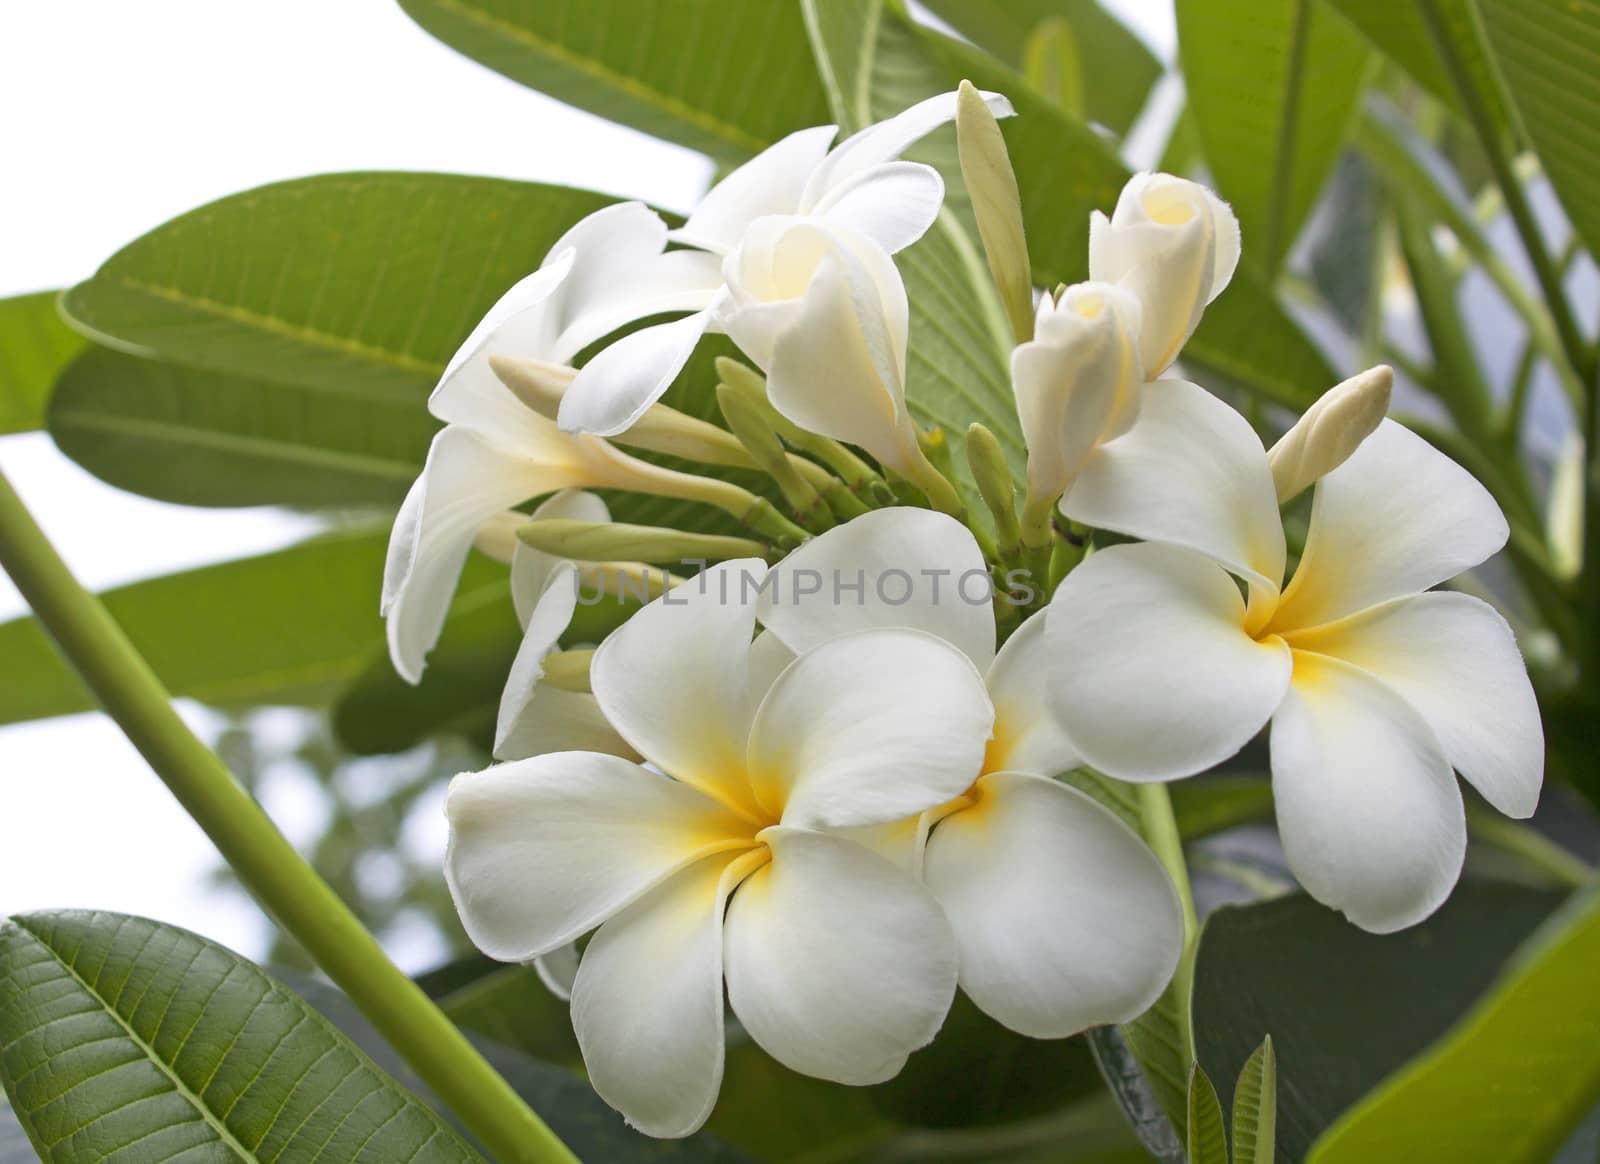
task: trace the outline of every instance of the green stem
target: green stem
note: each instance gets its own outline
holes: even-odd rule
[[[98,599],[77,582],[6,479],[0,473],[0,561],[71,665],[245,884],[356,1005],[401,1056],[500,1161],[533,1164],[576,1164],[577,1160],[413,981],[395,966],[360,921],[295,850],[223,764],[179,719],[162,684]]]
[[[1191,1010],[1195,962],[1199,933],[1199,923],[1193,898],[1180,834],[1167,787],[1161,783],[1142,783],[1136,786],[1142,834],[1170,877],[1180,900],[1184,925],[1184,942],[1179,964],[1169,989],[1176,995],[1184,1054],[1190,1064],[1196,1060],[1195,1043]]]
[[[1557,266],[1545,245],[1535,217],[1504,140],[1438,8],[1438,0],[1419,0],[1419,9],[1427,25],[1436,51],[1450,76],[1461,103],[1479,141],[1516,230],[1531,263],[1566,358],[1578,375],[1586,381],[1592,377],[1590,356],[1565,293]]]
[[[1498,849],[1518,857],[1564,887],[1579,888],[1590,884],[1596,874],[1594,869],[1570,851],[1552,841],[1534,828],[1476,804],[1469,804],[1467,810],[1468,827],[1473,835]]]

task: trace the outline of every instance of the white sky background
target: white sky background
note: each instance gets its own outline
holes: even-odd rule
[[[283,0],[272,6],[241,6],[206,0],[53,0],[47,5],[0,5],[0,109],[6,110],[4,168],[0,175],[0,296],[68,285],[87,276],[121,245],[187,209],[251,186],[319,172],[364,169],[440,170],[556,182],[649,199],[668,208],[687,209],[711,176],[703,157],[594,118],[521,87],[463,58],[418,29],[391,0]],[[113,725],[99,714],[0,728],[0,916],[42,907],[106,908],[178,923],[257,956],[265,948],[266,924],[257,911],[203,885],[215,852]],[[305,534],[307,521],[270,510],[201,510],[147,501],[106,487],[61,456],[43,434],[0,437],[0,465],[79,577],[94,589],[276,548]],[[1170,6],[1157,0],[1104,0],[1169,58],[1175,38]],[[292,840],[306,836],[308,800],[267,805]],[[409,970],[426,969],[436,952],[425,945],[393,952]],[[10,581],[0,574],[0,619],[26,610]],[[187,707],[191,721],[209,731],[211,716]]]

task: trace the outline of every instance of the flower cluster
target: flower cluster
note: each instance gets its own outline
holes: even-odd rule
[[[1240,234],[1230,209],[1199,184],[1141,173],[1089,227],[1089,281],[1037,295],[1033,311],[1013,311],[1012,382],[1028,462],[1019,514],[1004,453],[982,425],[967,434],[968,461],[994,527],[972,519],[965,492],[907,408],[908,296],[893,255],[929,230],[944,202],[939,172],[898,156],[937,127],[958,120],[964,164],[1010,107],[964,86],[834,144],[832,126],[794,133],[725,178],[677,231],[638,203],[608,207],[579,223],[496,305],[447,369],[430,407],[445,424],[394,528],[383,602],[395,667],[415,680],[440,632],[461,565],[474,546],[507,561],[524,638],[501,700],[493,766],[451,784],[446,878],[471,939],[493,958],[534,963],[570,1006],[593,1087],[645,1132],[678,1137],[703,1124],[721,1086],[725,1000],[753,1040],[791,1069],[853,1085],[887,1080],[938,1031],[956,987],[1007,1028],[1044,1039],[1137,1017],[1164,991],[1185,950],[1185,915],[1168,869],[1122,819],[1060,776],[1078,768],[1128,782],[1174,781],[1222,763],[1269,725],[1274,802],[1287,861],[1309,893],[1373,932],[1411,925],[1440,905],[1461,871],[1466,833],[1456,770],[1503,813],[1528,816],[1542,784],[1543,731],[1512,632],[1485,601],[1432,588],[1491,556],[1508,537],[1502,514],[1473,477],[1385,415],[1391,375],[1378,367],[1334,388],[1268,451],[1242,415],[1195,383],[1164,377],[1239,262]],[[720,507],[752,536],[709,535],[616,523],[591,487],[670,496]],[[661,403],[703,335],[724,332],[754,365],[719,364],[724,429]],[[1030,302],[1026,254],[996,252],[1021,236],[1018,208],[973,200],[1002,297]],[[584,588],[633,599],[634,612],[593,649],[561,650]],[[617,443],[769,475],[789,512],[745,488],[621,452]],[[1292,570],[1282,508],[1314,488],[1303,548]],[[637,320],[670,312],[674,320],[625,332],[575,371],[574,356]],[[651,568],[690,559],[705,568],[687,578]]]

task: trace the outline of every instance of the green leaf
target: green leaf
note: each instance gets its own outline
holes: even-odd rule
[[[1059,100],[1050,88],[1039,88],[1040,94],[1055,100],[1068,113],[1103,125],[1119,136],[1126,133],[1138,116],[1153,86],[1163,72],[1162,64],[1140,38],[1094,0],[929,0],[926,7],[1019,73],[1026,68],[1029,44],[1053,26],[1049,34],[1058,37],[1064,31],[1072,44],[1081,73],[1076,88],[1083,102],[1081,110]]]
[[[1538,153],[1542,165],[1572,224],[1591,252],[1600,252],[1600,95],[1593,81],[1600,69],[1600,6],[1568,0],[1480,0],[1485,36],[1507,88],[1521,124]]]
[[[548,990],[531,967],[493,963],[477,955],[469,960],[479,971],[473,978],[435,997],[439,1006],[460,1028],[551,1063],[573,1068],[581,1067],[581,1056],[571,1024],[569,1005]]]
[[[1187,841],[1197,840],[1240,824],[1264,818],[1270,814],[1272,806],[1271,786],[1268,778],[1257,776],[1208,776],[1204,778],[1179,781],[1168,786],[1180,835]]]
[[[1082,58],[1070,25],[1060,18],[1051,18],[1041,23],[1029,34],[1024,46],[1022,68],[1025,78],[1031,86],[1074,119],[1082,120],[1087,117]]]
[[[147,920],[106,913],[62,912],[16,916],[0,929],[0,1072],[15,1110],[45,1160],[64,1162],[107,1158],[123,1151],[128,1159],[169,1160],[186,1154],[232,1160],[308,1159],[321,1154],[343,1161],[469,1162],[480,1159],[428,1107],[382,1072],[302,1000],[249,962],[189,932]]]
[[[1600,1098],[1600,992],[1595,989],[1595,967],[1600,964],[1600,887],[1581,892],[1524,943],[1492,988],[1463,1019],[1348,1112],[1316,1142],[1309,1159],[1320,1164],[1372,1160],[1377,1152],[1394,1159],[1483,1159],[1508,1164],[1548,1161]]]
[[[1558,894],[1503,884],[1463,881],[1439,912],[1417,926],[1391,935],[1370,935],[1301,894],[1214,911],[1203,928],[1198,955],[1193,1012],[1200,1064],[1223,1089],[1222,1102],[1231,1106],[1234,1079],[1269,1032],[1279,1065],[1275,1148],[1283,1160],[1302,1160],[1318,1134],[1377,1083],[1446,1031],[1489,985],[1508,956],[1561,900]]]
[[[458,51],[519,82],[605,118],[724,159],[739,159],[758,151],[794,129],[827,121],[827,104],[805,49],[805,36],[797,6],[789,3],[751,3],[743,0],[404,0],[400,6],[423,28]]]
[[[103,343],[205,369],[300,386],[322,399],[339,397],[355,405],[388,402],[420,408],[452,353],[501,293],[538,265],[553,242],[578,219],[613,200],[586,191],[495,179],[419,173],[354,173],[314,177],[269,185],[227,197],[178,217],[129,244],[62,299],[69,318]]]
[[[1189,1164],[1228,1164],[1228,1147],[1222,1112],[1215,1089],[1197,1062],[1190,1071],[1187,1099],[1187,1152]]]
[[[1409,74],[1428,93],[1456,111],[1460,109],[1459,96],[1418,7],[1418,0],[1325,0],[1363,34],[1371,44]],[[1464,0],[1449,0],[1438,7],[1457,47],[1497,123],[1504,124],[1506,117],[1490,65],[1476,30],[1470,4]]]
[[[1275,1152],[1276,1102],[1276,1060],[1269,1034],[1245,1063],[1235,1088],[1232,1117],[1233,1147],[1233,1164],[1273,1164]]]
[[[171,692],[227,708],[272,703],[320,704],[365,668],[383,643],[383,627],[377,612],[388,530],[368,527],[310,540],[280,551],[139,582],[104,593],[105,604]],[[89,710],[96,706],[33,618],[0,623],[0,654],[8,663],[0,672],[0,724]],[[462,585],[463,602],[485,587],[504,589],[505,568],[483,558],[470,560]]]
[[[119,488],[169,502],[209,506],[280,504],[301,507],[397,506],[421,468],[436,425],[417,394],[351,396],[299,383],[284,383],[132,356],[106,348],[90,347],[63,374],[49,404],[49,428],[61,450],[98,477]]]
[[[83,340],[63,321],[57,308],[58,291],[47,291],[0,300],[0,435],[34,430],[43,427],[46,403],[58,374],[85,345]]]
[[[1349,24],[1317,0],[1190,0],[1177,6],[1180,61],[1195,122],[1220,193],[1234,206],[1244,241],[1243,261],[1270,278],[1277,273],[1337,158],[1343,135],[1363,85],[1369,58],[1368,46]]]

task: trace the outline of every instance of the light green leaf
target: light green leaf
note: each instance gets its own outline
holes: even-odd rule
[[[48,291],[0,300],[0,435],[33,430],[43,427],[46,403],[58,374],[86,344],[62,319],[57,308],[58,292]]]
[[[106,348],[90,347],[65,370],[49,403],[49,428],[61,450],[98,477],[122,489],[174,503],[211,506],[278,504],[302,507],[397,506],[421,468],[436,425],[417,394],[348,395],[300,383],[284,383],[132,356]]]
[[[92,278],[66,292],[62,305],[72,321],[109,345],[195,367],[300,386],[320,399],[341,398],[350,407],[388,402],[420,408],[451,355],[499,294],[538,266],[551,244],[574,222],[612,200],[586,191],[494,179],[418,173],[357,173],[313,177],[266,186],[230,196],[185,214],[135,240],[107,261]]]
[[[1197,1062],[1191,1069],[1187,1097],[1187,1153],[1189,1164],[1228,1164],[1228,1147],[1222,1112],[1215,1089]]]
[[[1460,110],[1459,96],[1418,7],[1418,0],[1325,0],[1363,34],[1371,44],[1409,74],[1428,93],[1453,109]],[[1506,123],[1506,115],[1467,0],[1448,0],[1438,7],[1457,47],[1498,125]]]
[[[64,1163],[124,1155],[126,1159],[169,1160],[186,1155],[215,1160],[265,1161],[327,1158],[378,1163],[463,1164],[480,1158],[422,1102],[383,1073],[305,1002],[249,962],[189,932],[146,920],[108,913],[62,912],[19,915],[0,929],[0,1073],[17,1114],[44,1160]]]
[[[1562,899],[1556,893],[1464,879],[1441,909],[1421,924],[1391,935],[1373,935],[1360,930],[1336,913],[1298,894],[1244,906],[1225,906],[1211,913],[1202,932],[1196,968],[1193,1013],[1199,1060],[1229,1107],[1240,1071],[1270,1032],[1277,1062],[1276,1148],[1282,1160],[1302,1160],[1318,1135],[1376,1085],[1449,1029],[1494,979],[1504,961]],[[1363,1159],[1455,1159],[1452,1155],[1423,1152]],[[1435,1132],[1435,1120],[1418,1119],[1418,1132]]]
[[[1085,80],[1081,55],[1070,25],[1062,18],[1050,18],[1038,25],[1028,36],[1024,44],[1022,70],[1029,84],[1068,115],[1081,121],[1086,118]]]
[[[1233,1164],[1273,1164],[1275,1154],[1276,1102],[1276,1062],[1271,1039],[1269,1034],[1246,1062],[1235,1087],[1232,1118],[1233,1148]]]
[[[1594,81],[1600,70],[1600,5],[1562,0],[1480,0],[1485,36],[1506,85],[1519,121],[1535,148],[1565,212],[1591,252],[1600,252],[1600,92]]]
[[[1370,53],[1366,44],[1350,25],[1318,0],[1188,0],[1177,8],[1181,63],[1195,123],[1220,193],[1231,203],[1239,219],[1244,242],[1243,261],[1269,277],[1275,276],[1335,163],[1346,127],[1363,85]]]
[[[757,152],[792,130],[827,121],[827,104],[807,53],[800,15],[795,4],[723,0],[400,0],[402,8],[422,27],[458,51],[519,82],[595,114],[723,159],[738,159]]]
[[[1317,1141],[1308,1159],[1316,1164],[1352,1164],[1377,1158],[1491,1160],[1499,1164],[1533,1164],[1548,1160],[1600,1099],[1600,991],[1595,990],[1595,969],[1600,963],[1600,887],[1582,891],[1525,942],[1489,992],[1445,1034],[1352,1108]]]
[[[1064,111],[1106,127],[1116,134],[1124,135],[1138,116],[1163,69],[1160,61],[1137,35],[1094,0],[929,0],[927,8],[1018,72],[1025,70],[1029,42],[1050,26],[1068,33],[1081,69],[1081,110],[1061,102]],[[1058,96],[1048,88],[1039,88],[1040,94],[1055,100]]]
[[[171,692],[228,708],[275,703],[320,704],[360,672],[383,646],[383,627],[377,612],[388,528],[367,527],[308,541],[277,552],[142,581],[103,594],[107,607]],[[34,618],[20,618],[0,625],[0,717],[4,723],[91,710],[95,705]],[[504,588],[505,568],[480,557],[469,560],[461,590],[464,603],[486,588]]]

